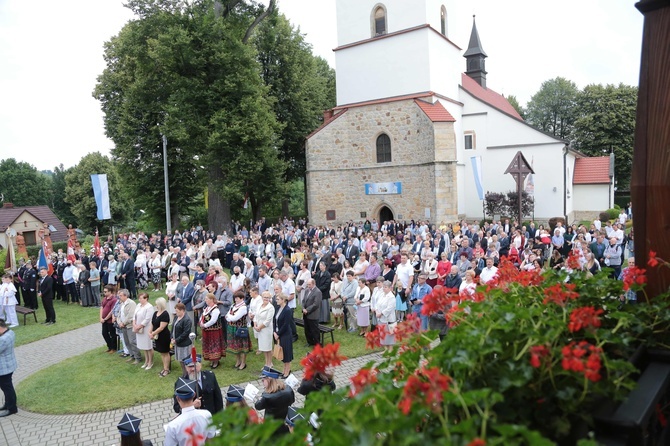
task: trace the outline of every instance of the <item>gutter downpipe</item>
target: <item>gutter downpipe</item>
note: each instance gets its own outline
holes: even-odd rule
[[[567,155],[569,151],[570,142],[564,146],[563,161],[564,182],[563,187],[563,214],[565,219],[566,225],[570,225],[567,214],[567,180],[568,182],[567,175]]]

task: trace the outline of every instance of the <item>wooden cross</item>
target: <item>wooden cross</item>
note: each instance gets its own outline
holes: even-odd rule
[[[522,194],[524,181],[529,174],[534,174],[534,171],[523,155],[521,151],[518,151],[510,164],[504,173],[512,175],[517,185],[519,224],[522,224],[523,220],[522,209]]]

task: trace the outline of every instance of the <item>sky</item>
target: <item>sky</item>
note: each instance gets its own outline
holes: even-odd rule
[[[91,96],[97,77],[104,70],[103,45],[134,17],[121,0],[71,0],[65,3],[42,0],[0,0],[0,159],[11,158],[30,163],[40,170],[52,170],[56,165],[73,166],[88,153],[97,151],[108,155],[114,144],[104,135],[103,114],[98,101]],[[638,85],[643,16],[634,7],[635,0],[565,0],[558,2],[531,0],[444,0],[449,19],[449,37],[465,51],[468,42],[474,13],[482,45],[487,55],[487,87],[505,95],[515,95],[523,106],[546,80],[561,76],[574,81],[580,89],[589,84],[619,84]],[[336,69],[333,50],[337,45],[335,14],[336,0],[278,0],[279,10],[305,35],[315,54],[324,58]]]

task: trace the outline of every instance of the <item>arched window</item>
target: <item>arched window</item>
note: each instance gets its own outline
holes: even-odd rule
[[[440,21],[441,25],[441,32],[446,38],[447,34],[447,12],[445,6],[441,6],[441,17]]]
[[[386,10],[384,6],[380,5],[374,8],[372,18],[372,37],[384,35],[387,33]]]
[[[377,162],[381,163],[392,162],[391,149],[391,142],[389,136],[383,133],[377,138],[376,142],[376,146]]]

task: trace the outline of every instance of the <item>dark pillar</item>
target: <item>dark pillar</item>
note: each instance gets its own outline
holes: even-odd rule
[[[635,250],[636,264],[641,267],[645,267],[650,249],[666,261],[670,260],[670,0],[644,0],[637,3],[636,7],[642,12],[645,18],[643,37],[635,138],[634,160],[631,186],[635,237]],[[648,268],[648,279],[647,294],[652,297],[666,291],[670,286],[670,268],[665,267]]]

